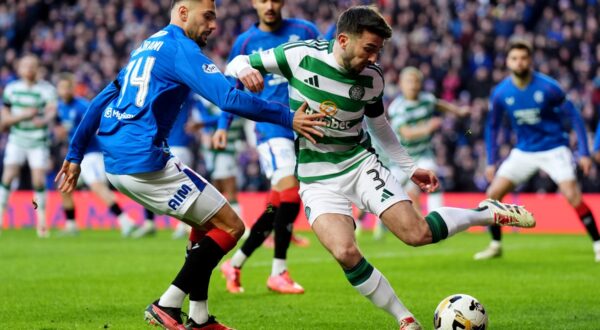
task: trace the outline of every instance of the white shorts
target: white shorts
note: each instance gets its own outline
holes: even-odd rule
[[[355,169],[340,176],[324,180],[308,183],[301,182],[299,193],[305,206],[305,212],[311,226],[321,214],[332,213],[346,215],[352,217],[352,203],[362,210],[372,213],[378,216],[395,203],[406,200],[410,200],[400,184],[387,168],[381,165],[376,156],[372,155],[366,159]]]
[[[169,148],[172,154],[186,165],[188,166],[192,166],[193,164],[193,156],[191,150],[187,147],[179,146],[175,146]]]
[[[104,163],[103,154],[100,152],[91,152],[85,154],[83,159],[80,164],[81,170],[81,177],[86,185],[90,186],[91,184],[99,182],[104,183],[106,182],[106,173]]]
[[[516,149],[512,149],[508,157],[500,166],[497,173],[497,176],[503,177],[509,180],[516,185],[526,182],[536,173],[540,170],[545,171],[556,184],[567,181],[576,180],[575,170],[576,170],[571,150],[565,146],[561,146],[550,150],[537,152],[527,152]]]
[[[120,191],[156,214],[166,214],[181,220],[182,219],[201,225],[207,221],[224,206],[227,200],[211,185],[203,178],[173,156],[162,170],[154,172],[131,175],[115,175],[107,173],[108,180]],[[186,216],[186,212],[194,203],[195,214]]]
[[[206,153],[207,165],[208,168],[211,173],[211,178],[214,180],[224,179],[232,177],[237,177],[239,171],[237,166],[235,154],[227,152],[222,152],[211,150]]]
[[[391,165],[390,170],[396,179],[397,178],[404,188],[408,190],[412,190],[416,189],[421,191],[419,187],[411,181],[407,174],[397,165]],[[416,159],[416,163],[417,167],[432,171],[437,174],[438,167],[434,159],[430,156],[424,156]]]
[[[292,140],[285,138],[272,138],[258,145],[257,149],[259,153],[261,167],[265,174],[265,176],[271,180],[271,185],[275,185],[283,178],[289,176],[293,176],[295,172],[296,159],[294,143]]]
[[[4,158],[4,165],[17,165],[21,166],[25,164],[26,160],[31,169],[46,169],[49,162],[50,153],[48,147],[28,148],[22,148],[10,142],[6,144]]]

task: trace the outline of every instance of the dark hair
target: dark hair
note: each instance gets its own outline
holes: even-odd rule
[[[170,9],[172,10],[176,5],[177,4],[186,0],[172,0],[171,3]]]
[[[526,40],[519,38],[514,38],[510,40],[509,41],[507,48],[506,53],[507,54],[514,49],[524,50],[527,51],[528,55],[531,56],[533,55],[533,48],[531,44]]]
[[[356,35],[360,35],[366,30],[379,36],[385,39],[389,39],[392,34],[392,29],[381,14],[377,10],[375,6],[354,6],[343,12],[338,19],[336,27],[337,29],[337,34],[344,33]]]

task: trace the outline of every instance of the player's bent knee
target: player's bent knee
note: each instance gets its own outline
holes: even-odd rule
[[[339,263],[345,267],[350,268],[357,264],[362,257],[362,256],[356,245],[350,245],[346,246],[341,246],[336,248],[331,251],[334,257]]]

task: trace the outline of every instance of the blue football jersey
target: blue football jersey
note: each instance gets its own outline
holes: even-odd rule
[[[90,103],[86,99],[79,97],[74,97],[69,103],[65,103],[62,99],[59,99],[57,107],[57,116],[61,124],[69,132],[69,140],[71,140],[75,133],[76,129],[79,125]],[[85,153],[101,151],[95,138],[93,138],[88,145]]]
[[[185,131],[185,126],[189,119],[192,113],[193,108],[195,104],[194,98],[190,96],[184,103],[181,109],[174,122],[167,142],[170,147],[187,147],[191,144],[195,137]]]
[[[315,25],[307,21],[298,19],[284,19],[280,28],[273,32],[266,32],[259,29],[257,24],[254,25],[236,39],[229,56],[228,62],[239,55],[249,55],[258,52],[276,47],[284,43],[302,40],[316,39],[319,35],[319,32]],[[257,95],[263,99],[277,102],[288,105],[289,101],[287,80],[281,76],[268,73],[264,77],[264,89]],[[261,143],[269,139],[277,137],[282,137],[294,140],[294,134],[292,130],[281,126],[269,123],[257,123],[255,129],[257,136],[257,142]],[[224,114],[225,120],[220,121],[219,128],[227,128],[232,119],[230,115]],[[244,88],[240,82],[237,87]]]
[[[600,152],[600,122],[597,126],[597,130],[596,130],[594,142],[593,149],[594,153],[596,153]]]
[[[72,140],[67,160],[80,164],[86,144],[97,129],[97,137],[104,155],[107,172],[113,174],[133,174],[157,171],[163,168],[171,155],[167,147],[166,140],[185,100],[191,91],[201,95],[224,111],[228,111],[256,121],[269,121],[292,128],[293,114],[287,107],[275,102],[268,102],[257,97],[236,89],[227,80],[212,61],[202,53],[201,49],[194,41],[187,37],[182,29],[175,25],[170,25],[151,36],[132,52],[129,63],[119,74],[116,80],[110,84],[94,99]]]
[[[523,151],[532,152],[549,150],[561,146],[568,146],[568,135],[569,131],[565,123],[565,118],[570,119],[573,126],[577,132],[580,154],[589,156],[589,151],[585,134],[585,126],[579,112],[567,98],[563,90],[555,80],[538,72],[534,72],[531,81],[525,88],[521,89],[514,84],[511,77],[507,77],[497,85],[490,98],[490,110],[488,117],[486,131],[486,143],[488,158],[488,164],[496,163],[498,150],[497,135],[504,115],[508,116],[512,129],[516,132],[517,141],[516,148]]]

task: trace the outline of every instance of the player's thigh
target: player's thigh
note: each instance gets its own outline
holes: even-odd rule
[[[516,149],[512,149],[512,150],[507,158],[500,166],[496,174],[496,176],[502,177],[510,181],[515,186],[525,182],[531,178],[540,168],[540,160],[536,157],[536,153],[526,152]]]
[[[581,190],[576,180],[566,180],[558,183],[558,187],[561,193],[568,201],[573,207],[578,207],[581,203],[582,197]]]
[[[201,228],[206,231],[210,230],[212,228],[217,228],[226,232],[237,239],[238,239],[244,234],[245,226],[241,219],[231,207],[228,203],[224,203],[211,217],[200,223],[198,223],[197,219],[201,218],[206,211],[205,201],[198,199],[192,205],[181,220],[189,224],[194,227]]]
[[[39,170],[45,173],[47,170],[50,157],[50,153],[49,148],[45,147],[38,148],[27,149],[26,154],[28,164],[31,169]]]
[[[103,156],[101,152],[92,152],[85,154],[80,164],[81,172],[81,177],[86,185],[91,186],[96,183],[106,184],[106,173],[105,169]]]
[[[540,153],[540,168],[549,175],[552,180],[558,185],[563,182],[572,181],[576,181],[576,167],[571,150],[565,146],[563,146]]]
[[[24,164],[27,159],[27,152],[25,148],[18,147],[14,144],[10,142],[6,144],[3,162],[5,170],[7,167],[18,168],[24,165]]]
[[[318,217],[323,214],[338,214],[352,218],[352,206],[350,200],[341,193],[341,189],[335,180],[324,180],[315,182],[307,183],[304,182],[300,183],[299,194],[303,202],[307,219],[311,226]]]
[[[284,138],[272,138],[262,143],[257,146],[261,167],[267,178],[270,179],[272,186],[280,186],[280,182],[282,179],[294,176],[296,162],[296,158],[294,146],[294,142],[292,140]]]
[[[184,219],[193,226],[199,227],[218,212],[226,202],[225,198],[210,184],[206,180],[176,159],[172,158],[161,171],[132,175],[119,175],[107,174],[109,181],[120,191],[156,214],[167,214],[179,219]],[[193,204],[195,211],[192,218],[186,215]]]
[[[192,153],[190,149],[186,147],[176,146],[178,147],[170,147],[170,150],[174,157],[178,158],[182,162],[186,165],[191,167],[193,162],[193,157]]]
[[[357,245],[355,238],[354,227],[354,222],[353,218],[347,215],[332,213],[326,213],[318,216],[312,224],[312,229],[321,243],[334,257],[344,268],[348,269],[356,265],[362,257]]]
[[[219,180],[229,178],[235,178],[238,172],[238,168],[235,157],[235,153],[223,152],[216,152],[214,155],[214,168],[210,177],[214,180]]]
[[[352,175],[354,182],[350,184],[345,185],[344,189],[349,199],[361,209],[366,210],[378,216],[380,216],[387,209],[396,203],[402,201],[411,201],[401,185],[385,166],[379,162],[375,156],[372,156],[363,161],[363,162]]]

